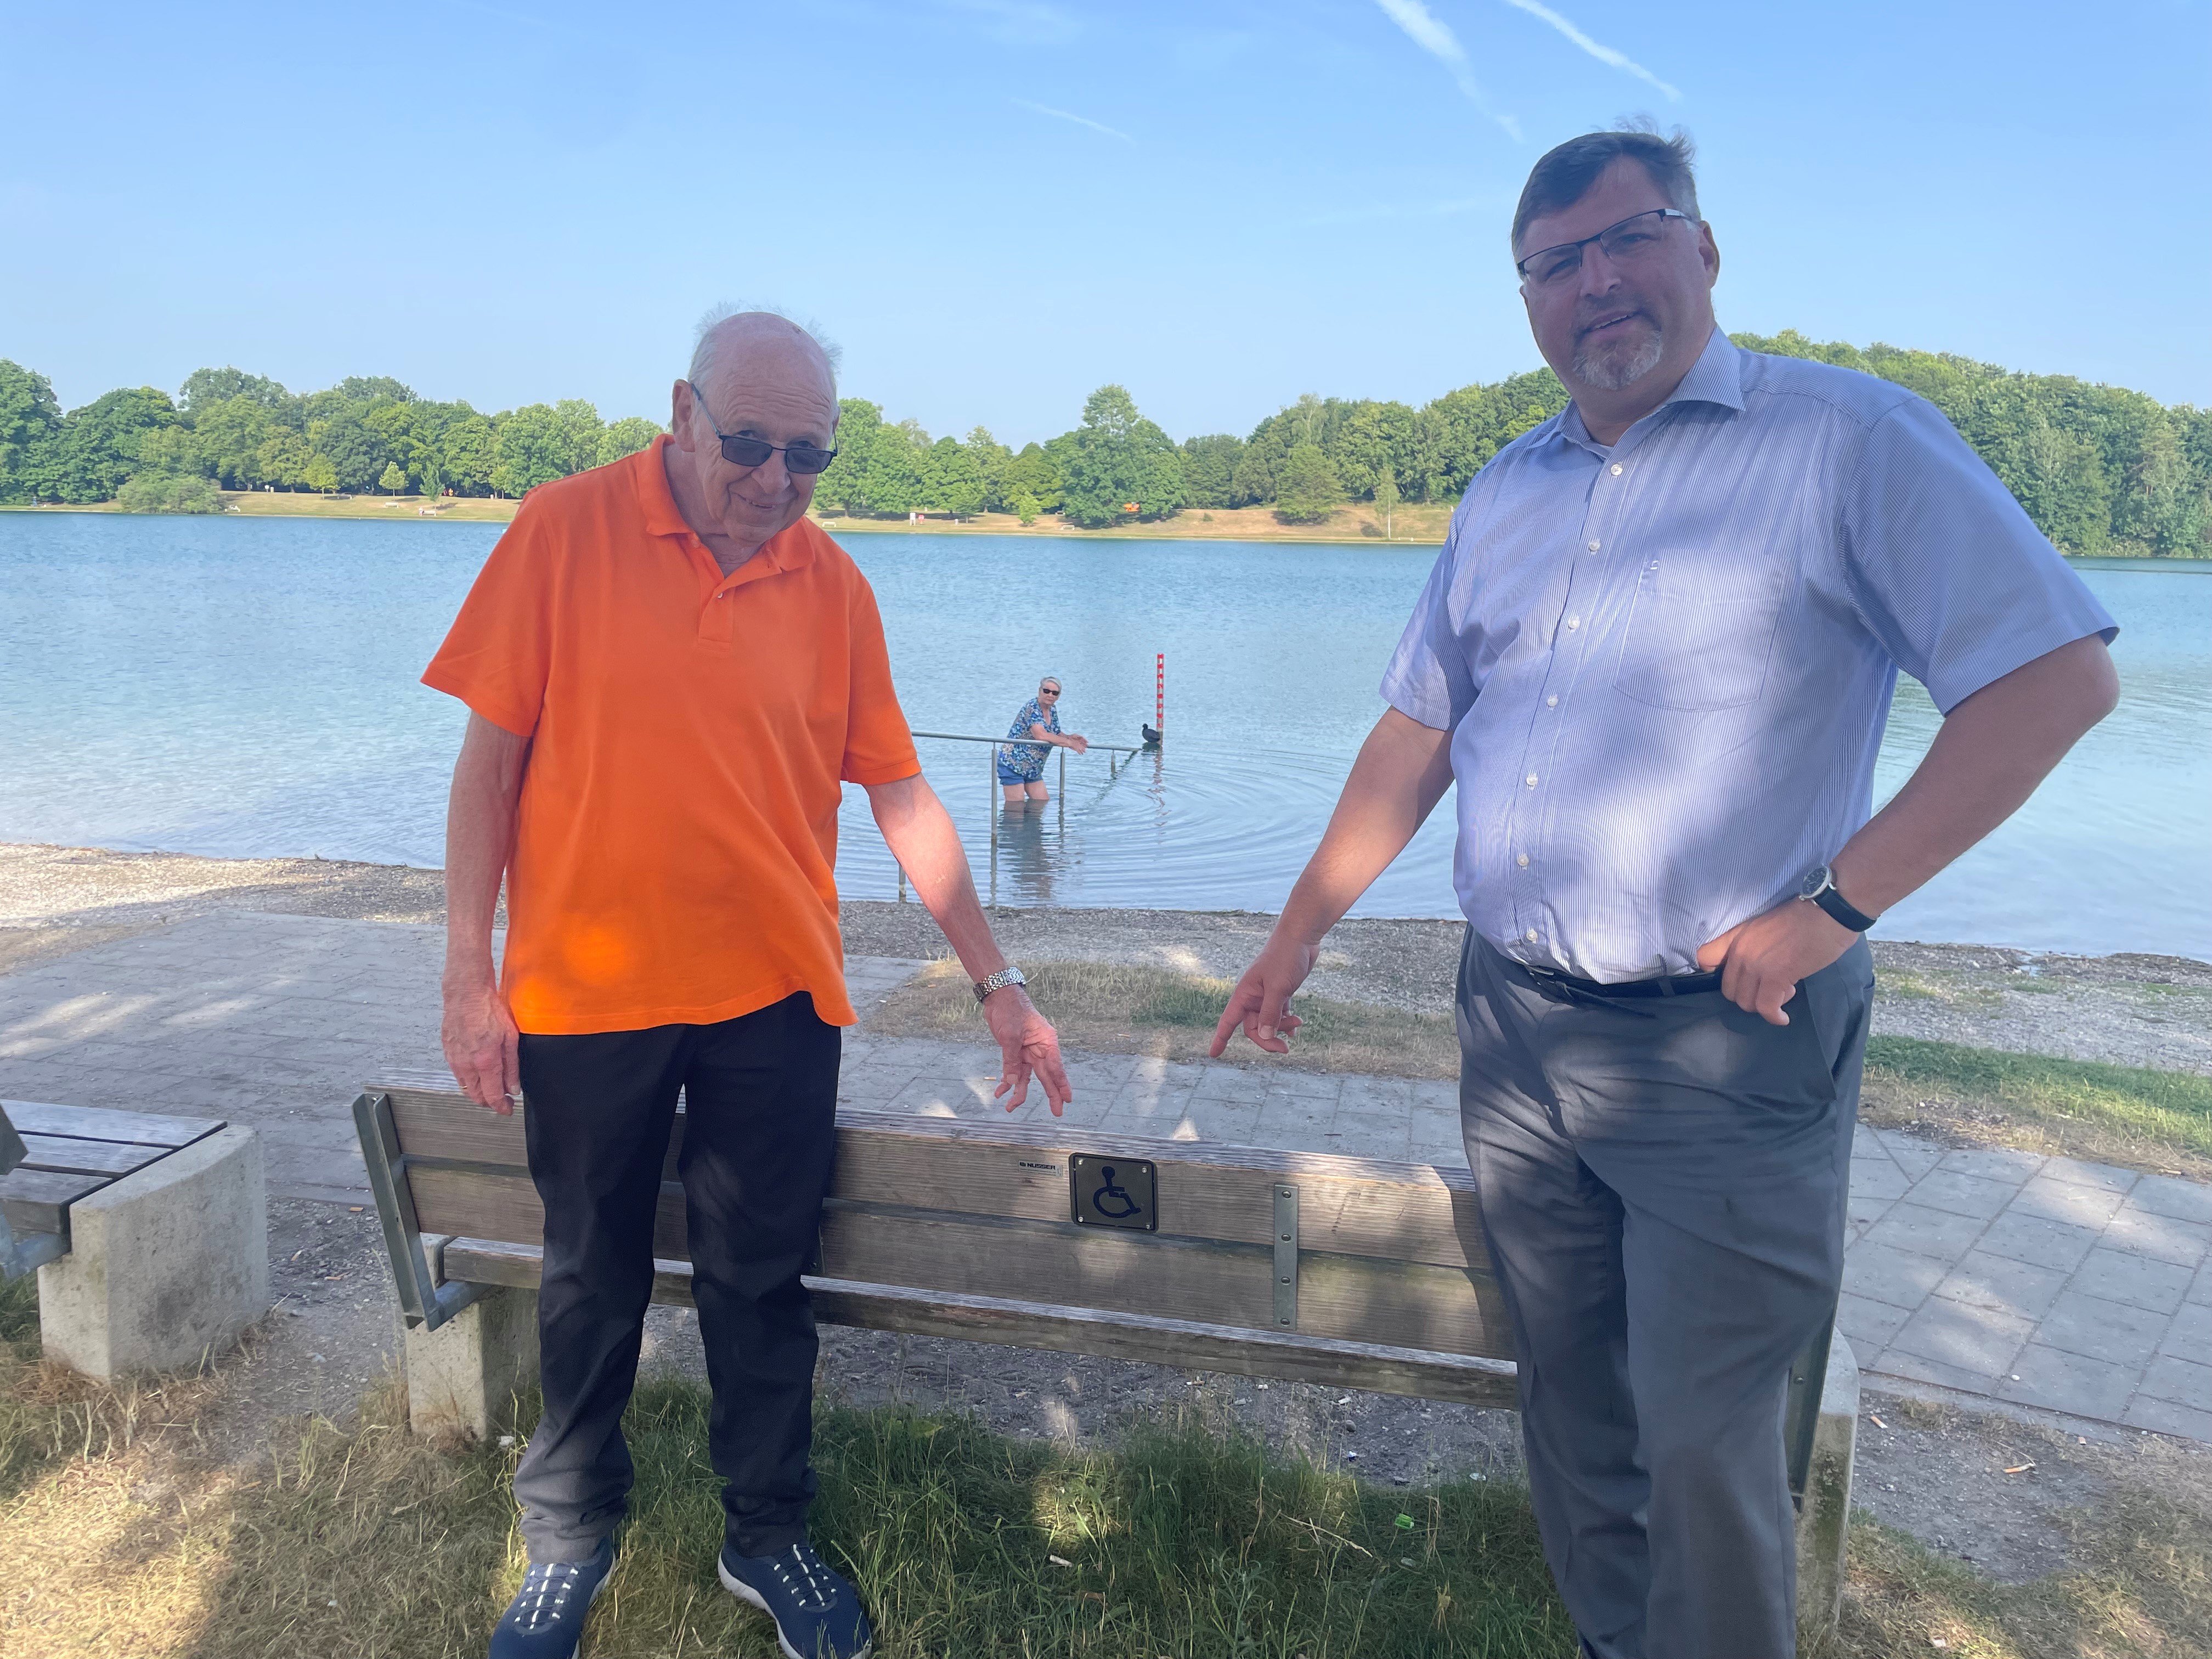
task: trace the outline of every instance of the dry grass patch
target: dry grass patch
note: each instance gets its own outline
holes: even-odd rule
[[[1031,996],[1057,1026],[1064,1048],[1078,1051],[1136,1054],[1184,1061],[1203,1059],[1233,988],[1231,981],[1142,965],[1056,960],[1024,965]],[[1231,1053],[1240,1065],[1427,1079],[1453,1079],[1458,1075],[1458,1043],[1450,1016],[1300,994],[1291,1005],[1305,1023],[1291,1038],[1291,1054],[1273,1057],[1240,1039]],[[964,972],[956,961],[936,963],[902,987],[868,1020],[872,1033],[959,1041],[988,1041],[988,1032]]]

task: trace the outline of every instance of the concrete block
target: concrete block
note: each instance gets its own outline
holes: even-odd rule
[[[512,1425],[514,1397],[536,1384],[539,1374],[538,1297],[535,1290],[501,1286],[492,1289],[435,1330],[402,1328],[401,1347],[411,1431],[440,1440],[483,1439]]]
[[[1847,1340],[1838,1333],[1832,1340],[1805,1493],[1796,1522],[1797,1620],[1801,1642],[1810,1649],[1835,1628],[1845,1577],[1845,1560],[1860,1388],[1858,1368]]]
[[[255,1130],[232,1126],[168,1155],[71,1205],[70,1254],[40,1269],[41,1340],[46,1357],[104,1382],[133,1372],[178,1369],[226,1349],[270,1307],[265,1172],[262,1143]]]

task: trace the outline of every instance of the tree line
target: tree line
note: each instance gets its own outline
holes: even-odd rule
[[[64,416],[46,377],[0,359],[0,502],[103,503],[179,511],[216,511],[217,489],[519,497],[535,485],[611,461],[642,448],[663,428],[638,416],[604,422],[592,404],[574,398],[483,415],[466,403],[428,400],[393,378],[348,378],[328,390],[295,395],[274,380],[228,368],[195,370],[174,398],[154,387],[118,388]]]
[[[1384,516],[1403,501],[1450,502],[1501,447],[1564,408],[1567,396],[1548,368],[1460,388],[1425,404],[1306,395],[1259,422],[1248,436],[1213,433],[1175,441],[1116,384],[1093,392],[1072,430],[1015,451],[979,425],[962,438],[933,438],[914,419],[890,422],[875,402],[843,398],[836,460],[817,483],[823,508],[860,518],[1009,512],[1028,524],[1048,514],[1083,527],[1166,520],[1183,511],[1265,507],[1286,523],[1320,523],[1341,505],[1366,501]],[[105,502],[171,510],[214,510],[219,488],[519,496],[536,484],[635,453],[662,428],[637,416],[604,423],[591,404],[572,399],[483,416],[466,404],[427,401],[392,379],[349,379],[326,391],[295,396],[274,381],[231,368],[198,370],[173,399],[153,388],[119,389],[64,416],[44,377],[0,359],[0,501]],[[1940,407],[2056,544],[2073,552],[2212,557],[2212,412],[2064,376],[2021,374],[1949,354],[1816,342],[1790,330],[1773,337],[1733,336],[1747,349],[1831,362],[1906,386]]]

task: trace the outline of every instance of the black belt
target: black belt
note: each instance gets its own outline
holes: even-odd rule
[[[1553,986],[1574,999],[1589,998],[1607,999],[1668,997],[1699,994],[1720,991],[1723,976],[1720,970],[1613,983],[1597,981],[1540,967],[1516,963],[1541,988]]]

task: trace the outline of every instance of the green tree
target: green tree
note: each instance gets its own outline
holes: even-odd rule
[[[1039,514],[1039,505],[1035,497],[1025,491],[1017,492],[1009,503],[1009,507],[1024,527],[1034,524]]]
[[[571,426],[553,406],[538,404],[524,406],[497,417],[494,423],[494,464],[489,480],[494,489],[501,495],[518,498],[541,483],[568,476],[572,457]]]
[[[367,419],[371,406],[347,400],[326,405],[330,412],[309,422],[306,435],[311,450],[330,460],[340,489],[349,494],[363,494],[372,490],[386,464],[393,459],[386,434]]]
[[[0,502],[21,502],[46,489],[44,479],[63,428],[63,416],[49,380],[9,360],[0,360]]]
[[[434,459],[446,483],[459,495],[481,497],[492,493],[492,474],[496,464],[495,434],[492,421],[462,404],[463,412],[440,433]]]
[[[338,490],[339,480],[336,468],[328,456],[314,453],[309,456],[302,470],[301,480],[307,489],[318,493],[331,494]]]
[[[46,490],[64,502],[88,503],[112,500],[123,482],[137,470],[146,434],[176,424],[175,411],[167,395],[151,387],[113,390],[67,416],[52,448]]]
[[[221,368],[204,368],[195,371],[185,380],[178,398],[182,410],[197,419],[212,404],[242,398],[266,410],[280,410],[291,401],[291,396],[281,384],[265,377],[250,374],[232,367]]]
[[[866,483],[882,421],[880,406],[864,399],[842,398],[835,446],[837,456],[817,481],[816,500],[858,515],[875,510],[867,495]]]
[[[605,428],[594,405],[585,399],[562,399],[553,407],[562,434],[563,468],[561,476],[570,476],[599,465]]]
[[[1181,459],[1174,444],[1156,424],[1142,417],[1127,389],[1111,383],[1095,391],[1086,401],[1082,424],[1072,434],[1061,469],[1063,515],[1076,524],[1092,528],[1131,519],[1149,521],[1171,516],[1183,506],[1184,485]]]
[[[1382,520],[1385,539],[1393,539],[1395,511],[1400,503],[1401,496],[1394,471],[1386,465],[1381,470],[1372,490],[1372,499],[1377,516]]]
[[[386,402],[409,403],[416,400],[416,395],[411,388],[390,377],[347,377],[333,390],[337,396],[349,402],[369,404]]]
[[[409,481],[408,475],[395,460],[386,464],[378,481],[378,489],[388,495],[395,495],[405,492]]]
[[[647,449],[664,429],[655,422],[644,417],[631,416],[621,418],[606,425],[600,435],[596,465],[607,465]]]
[[[212,514],[221,512],[222,504],[213,483],[204,477],[172,474],[146,470],[133,475],[119,487],[117,497],[119,505],[128,511],[185,514]]]
[[[982,511],[988,495],[988,485],[975,452],[950,437],[939,440],[930,449],[923,465],[921,504],[932,510],[949,513],[958,518],[971,517]]]
[[[1370,497],[1385,471],[1394,474],[1410,468],[1414,460],[1416,411],[1402,403],[1365,400],[1338,404],[1332,399],[1334,419],[1322,444],[1347,495],[1353,499]]]
[[[248,393],[218,400],[199,399],[191,414],[191,428],[198,458],[205,471],[232,489],[249,489],[257,482],[255,457],[279,424],[273,406]]]
[[[249,487],[268,486],[287,490],[295,490],[307,484],[307,475],[313,456],[302,435],[288,428],[279,428],[265,438],[254,454],[246,481]],[[335,471],[331,471],[331,489],[335,489]]]
[[[1233,504],[1233,480],[1246,445],[1234,434],[1218,434],[1189,438],[1181,447],[1188,507],[1207,509],[1225,508]]]
[[[988,428],[979,424],[972,428],[963,441],[963,447],[974,458],[982,480],[983,495],[980,511],[1003,511],[1008,507],[1005,473],[1012,459],[1012,450],[997,441]]]
[[[1061,481],[1056,459],[1042,447],[1032,441],[1006,463],[1002,473],[1000,485],[1011,503],[1018,496],[1030,499],[1036,511],[1051,514],[1060,507]]]
[[[1290,449],[1278,482],[1276,514],[1284,523],[1310,524],[1323,522],[1344,497],[1343,485],[1319,442],[1304,439]]]
[[[933,444],[928,434],[912,418],[878,427],[869,456],[861,487],[870,511],[879,514],[905,514],[925,505],[924,471]]]

